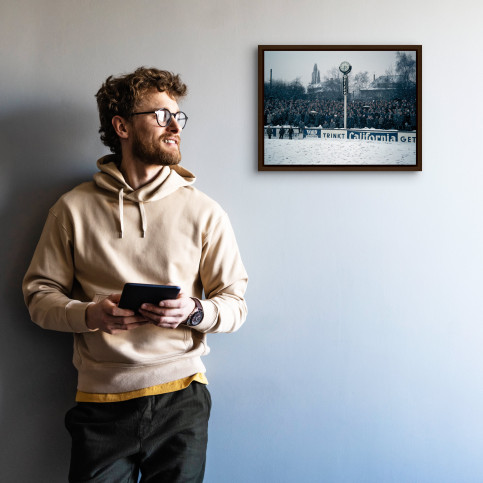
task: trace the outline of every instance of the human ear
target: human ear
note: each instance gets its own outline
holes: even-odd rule
[[[116,133],[120,138],[127,139],[128,137],[128,124],[126,120],[120,116],[117,115],[112,118],[112,124],[114,129]]]

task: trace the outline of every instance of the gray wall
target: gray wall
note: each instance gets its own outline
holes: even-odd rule
[[[140,65],[154,65],[181,73],[191,89],[182,106],[191,119],[183,136],[184,165],[199,175],[198,187],[220,202],[230,214],[250,277],[248,322],[238,334],[211,336],[212,353],[206,360],[214,403],[208,458],[207,482],[483,482],[482,310],[483,229],[481,224],[483,163],[481,158],[482,104],[480,92],[483,6],[473,0],[408,1],[258,0],[114,1],[4,0],[0,9],[0,130],[1,276],[0,399],[2,445],[0,471],[2,482],[65,482],[70,442],[63,427],[63,414],[73,403],[76,376],[71,365],[71,335],[43,331],[30,322],[19,288],[50,205],[68,188],[91,176],[105,148],[100,144],[94,94],[107,75],[127,72]],[[423,173],[257,173],[257,44],[423,44]]]

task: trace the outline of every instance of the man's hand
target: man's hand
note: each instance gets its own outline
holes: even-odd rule
[[[136,315],[133,311],[119,308],[117,304],[119,303],[121,294],[113,294],[100,302],[89,305],[86,311],[86,325],[90,330],[98,329],[109,334],[116,334],[128,330],[134,329],[149,322],[144,316]]]
[[[176,299],[169,299],[159,302],[158,306],[151,304],[143,304],[139,311],[142,315],[156,326],[165,328],[174,329],[184,322],[193,311],[195,307],[195,303],[191,298],[184,295],[181,291]]]

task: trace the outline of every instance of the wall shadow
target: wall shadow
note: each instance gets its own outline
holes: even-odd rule
[[[95,113],[75,106],[63,106],[59,111],[40,106],[0,117],[0,144],[2,160],[0,171],[0,219],[2,230],[0,241],[0,267],[2,272],[0,296],[3,310],[2,335],[0,339],[0,430],[4,440],[0,461],[0,481],[64,483],[67,477],[70,448],[70,439],[63,425],[64,414],[74,403],[76,384],[76,372],[72,365],[72,334],[42,330],[31,322],[21,291],[21,283],[32,256],[50,207],[60,195],[86,179],[95,171],[95,159],[79,151],[79,147],[94,132]],[[92,139],[85,145],[93,146]]]

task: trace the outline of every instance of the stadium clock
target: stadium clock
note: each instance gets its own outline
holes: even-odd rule
[[[352,67],[349,62],[345,61],[344,61],[340,64],[339,69],[344,75],[345,75],[349,74],[352,68]]]

